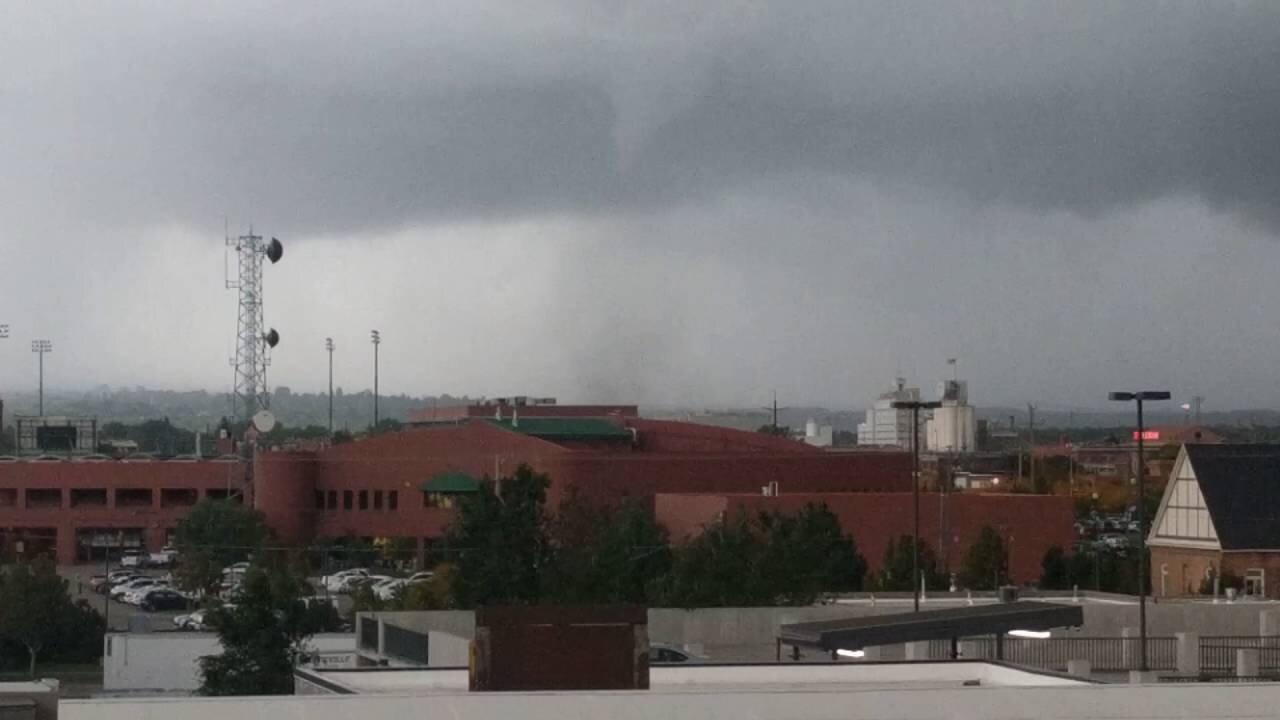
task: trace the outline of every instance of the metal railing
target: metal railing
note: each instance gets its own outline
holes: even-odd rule
[[[1205,636],[1200,638],[1200,665],[1202,673],[1235,673],[1238,649],[1257,649],[1259,653],[1259,671],[1280,671],[1280,636]]]
[[[1087,660],[1093,670],[1105,672],[1133,670],[1139,667],[1140,639],[1123,637],[1058,637],[1039,639],[1005,637],[1003,643],[1002,661],[1050,670],[1065,671],[1070,660]],[[1177,643],[1174,637],[1149,637],[1147,642],[1148,666],[1152,671],[1174,670],[1177,666]],[[960,645],[962,656],[966,659],[997,659],[997,643],[993,637],[963,638]],[[950,653],[950,640],[935,640],[930,642],[929,653],[931,658],[938,659],[948,658]]]

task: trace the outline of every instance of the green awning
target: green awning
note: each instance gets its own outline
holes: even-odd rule
[[[467,474],[457,471],[445,471],[435,475],[420,485],[420,489],[425,492],[440,493],[470,493],[479,491],[479,481]]]

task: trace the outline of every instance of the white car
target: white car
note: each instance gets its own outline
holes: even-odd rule
[[[343,592],[343,587],[347,585],[355,578],[364,578],[369,576],[368,570],[360,568],[345,570],[322,577],[321,582],[322,587],[330,592]]]
[[[436,572],[427,570],[429,571],[421,571],[413,574],[406,578],[406,582],[410,584],[430,581],[434,576]]]
[[[140,606],[144,598],[151,592],[158,589],[173,590],[167,583],[158,580],[154,583],[136,588],[125,592],[121,597],[121,601],[131,605]]]
[[[353,593],[359,586],[372,585],[385,581],[393,579],[388,576],[380,575],[364,574],[366,575],[349,575],[341,582],[337,591],[339,593]]]
[[[132,549],[125,550],[120,561],[120,566],[128,568],[137,568],[146,566],[149,557],[143,550]]]
[[[222,575],[227,576],[237,574],[242,574],[246,572],[250,566],[250,563],[246,561],[241,561],[225,567],[222,571]]]
[[[125,595],[134,591],[158,585],[161,582],[156,579],[149,577],[141,577],[133,579],[112,587],[109,594],[112,599],[123,600]]]
[[[156,553],[151,553],[148,559],[149,565],[161,568],[169,567],[173,562],[176,557],[176,550],[171,546],[166,546]]]
[[[388,601],[392,599],[399,590],[407,585],[408,581],[404,579],[392,578],[387,578],[376,583],[372,587],[373,593],[381,600]]]

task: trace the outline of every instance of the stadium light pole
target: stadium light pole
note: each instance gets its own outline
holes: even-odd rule
[[[911,450],[912,456],[913,529],[912,571],[913,612],[919,612],[920,588],[919,546],[920,540],[920,508],[919,487],[920,483],[919,452],[919,410],[924,409],[935,409],[941,407],[941,401],[894,401],[891,406],[895,409],[910,409],[912,418]]]
[[[333,434],[333,354],[335,347],[334,340],[330,337],[326,337],[325,341],[325,345],[328,355],[328,431],[331,438]]]
[[[9,325],[6,323],[0,323],[0,339],[7,339],[9,336]],[[0,397],[0,430],[3,430],[3,399]]]
[[[1169,400],[1172,394],[1167,391],[1148,391],[1126,392],[1109,392],[1109,400],[1123,402],[1136,402],[1137,420],[1137,506],[1139,530],[1138,552],[1139,632],[1139,672],[1148,672],[1146,606],[1146,595],[1147,571],[1146,552],[1145,481],[1143,401]]]
[[[371,331],[371,339],[374,349],[374,417],[373,429],[376,433],[379,420],[378,402],[379,400],[378,375],[378,351],[381,340],[379,331],[375,329]]]
[[[43,355],[52,351],[51,341],[41,339],[32,341],[31,348],[33,353],[37,353],[39,357],[39,382],[38,399],[39,415],[44,417],[43,394]]]

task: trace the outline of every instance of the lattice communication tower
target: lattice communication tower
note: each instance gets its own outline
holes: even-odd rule
[[[276,237],[264,242],[263,236],[255,235],[251,229],[247,235],[226,239],[226,247],[236,253],[237,273],[233,280],[229,265],[224,268],[227,288],[238,290],[238,307],[235,357],[229,360],[234,369],[233,402],[232,412],[234,416],[247,422],[260,410],[269,408],[270,400],[266,375],[270,360],[270,350],[278,344],[280,336],[274,328],[266,329],[263,311],[263,258],[274,264],[283,256],[283,246]]]

